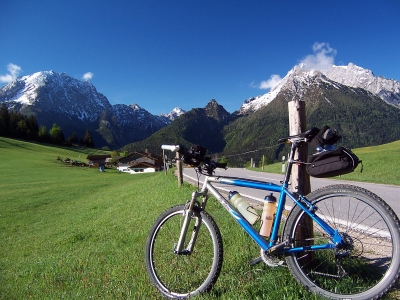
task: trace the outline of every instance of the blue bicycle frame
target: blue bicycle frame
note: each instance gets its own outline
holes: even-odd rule
[[[206,195],[209,190],[213,195],[222,205],[239,224],[263,250],[272,253],[289,253],[298,252],[306,250],[314,250],[329,249],[342,245],[342,239],[337,230],[332,229],[328,224],[314,213],[314,206],[305,197],[292,194],[287,188],[288,184],[284,182],[281,186],[270,182],[266,182],[254,181],[240,178],[217,176],[206,176],[201,192],[194,192],[197,196]],[[269,241],[265,240],[239,212],[221,195],[211,183],[217,183],[263,190],[280,193],[279,199],[277,204],[277,208]],[[276,245],[278,237],[278,232],[286,200],[286,196],[293,200],[296,204],[330,236],[333,243],[318,245],[305,246],[292,248],[284,248],[288,241]]]

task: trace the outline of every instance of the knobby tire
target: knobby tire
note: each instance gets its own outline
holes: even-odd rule
[[[399,220],[391,208],[380,198],[371,192],[359,187],[348,185],[333,185],[316,190],[307,197],[317,208],[316,213],[334,229],[338,230],[347,242],[347,246],[328,250],[306,251],[291,254],[286,257],[287,264],[291,272],[297,280],[311,292],[318,294],[331,299],[378,299],[388,292],[398,281],[400,265],[400,245]],[[333,243],[322,229],[305,214],[299,207],[295,207],[289,216],[285,227],[284,236],[288,238],[292,247],[308,246],[320,244]]]
[[[223,254],[222,238],[219,230],[215,222],[209,214],[200,208],[196,207],[192,216],[186,239],[185,246],[186,247],[191,238],[193,230],[196,230],[196,220],[201,220],[201,224],[199,230],[196,242],[192,253],[178,254],[174,252],[175,246],[179,238],[185,214],[186,214],[185,205],[178,205],[167,210],[161,214],[154,224],[149,234],[146,244],[145,256],[147,272],[153,284],[165,297],[173,299],[188,298],[209,291],[217,280],[222,266]]]

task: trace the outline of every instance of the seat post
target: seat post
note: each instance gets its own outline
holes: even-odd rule
[[[296,143],[292,142],[291,145],[291,150],[289,156],[288,162],[288,166],[285,174],[284,183],[287,184],[288,184],[290,179],[292,167],[294,160],[295,152],[298,146]]]

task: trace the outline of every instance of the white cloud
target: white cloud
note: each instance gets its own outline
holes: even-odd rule
[[[300,64],[302,64],[302,68],[308,70],[325,70],[330,68],[334,63],[334,59],[337,53],[335,49],[331,48],[328,43],[320,43],[316,42],[313,46],[313,54],[309,54],[300,61]],[[253,88],[264,89],[270,89],[276,86],[282,79],[279,75],[271,75],[269,79],[262,82],[258,84],[252,83],[249,85]]]
[[[334,58],[337,52],[335,49],[331,48],[328,43],[320,43],[316,42],[313,46],[313,54],[308,55],[299,62],[304,64],[304,68],[307,69],[320,70],[324,70],[330,68],[334,63]]]
[[[271,75],[271,77],[266,81],[262,81],[260,84],[259,88],[262,89],[268,89],[272,88],[278,84],[282,79],[279,75],[273,74],[275,75]]]
[[[0,75],[0,82],[4,83],[8,83],[17,78],[21,70],[21,67],[17,65],[10,63],[7,65],[7,69],[9,74],[4,75]]]
[[[277,85],[282,79],[279,75],[273,74],[275,75],[271,75],[269,79],[261,82],[262,83],[258,84],[251,83],[250,86],[254,88],[263,89],[270,89]]]
[[[88,72],[84,74],[82,78],[84,80],[91,80],[93,78],[94,74],[92,72]]]

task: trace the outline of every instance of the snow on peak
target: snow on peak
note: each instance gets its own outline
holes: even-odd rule
[[[138,104],[134,103],[135,104],[128,105],[134,110],[141,110],[142,109]]]
[[[324,70],[317,70],[311,69],[305,64],[302,63],[297,65],[287,73],[287,74],[275,87],[271,88],[269,92],[260,96],[250,98],[244,102],[240,109],[241,114],[250,111],[255,111],[267,105],[284,89],[290,90],[294,92],[293,96],[300,97],[304,91],[313,81],[316,76],[325,75],[328,79],[341,84],[356,88],[362,88],[376,95],[388,103],[396,106],[400,106],[400,81],[385,78],[380,76],[376,77],[371,70],[365,69],[350,62],[347,66],[337,66],[333,65],[329,68]]]
[[[31,105],[35,100],[37,96],[37,90],[38,88],[46,85],[46,81],[47,75],[54,71],[40,71],[42,72],[37,72],[33,74],[21,77],[14,80],[10,83],[4,87],[5,92],[10,91],[10,94],[13,94],[12,98],[7,100],[13,101],[19,103],[23,105]],[[16,94],[11,92],[16,89],[19,91]]]
[[[240,112],[244,113],[250,111],[255,111],[269,104],[273,100],[274,100],[279,93],[288,82],[289,78],[293,77],[297,73],[306,73],[303,68],[303,65],[297,65],[288,72],[286,76],[266,94],[251,98],[245,101],[241,107]]]
[[[176,113],[174,114],[180,115],[185,113],[185,111],[178,107],[176,107],[170,112],[172,113]]]
[[[159,116],[170,120],[172,121],[174,120],[185,113],[187,112],[178,107],[175,107],[170,113],[166,114],[160,114]]]
[[[323,72],[326,77],[341,84],[356,88],[362,88],[376,95],[388,103],[396,106],[400,106],[400,81],[385,78],[381,76],[376,77],[372,71],[358,66],[350,62],[347,66],[335,66]]]

